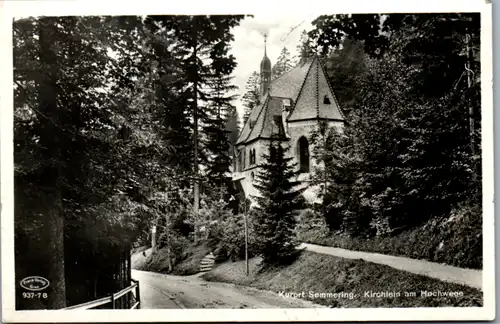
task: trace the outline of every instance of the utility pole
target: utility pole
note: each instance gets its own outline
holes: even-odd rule
[[[248,250],[248,227],[247,212],[246,199],[244,199],[244,217],[245,237],[245,256],[246,272],[246,276],[250,275],[249,274],[249,269]]]
[[[245,262],[246,274],[248,277],[249,273],[249,269],[248,250],[248,224],[247,215],[246,200],[243,192],[241,192],[239,196],[243,201],[243,206],[244,226],[245,246]],[[239,205],[238,203],[238,212],[240,212],[241,201]],[[232,202],[235,198],[232,195],[230,199]]]

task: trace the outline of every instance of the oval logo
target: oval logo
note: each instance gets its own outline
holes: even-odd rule
[[[20,281],[20,285],[25,289],[31,291],[40,291],[46,289],[50,284],[48,280],[42,277],[38,276],[29,276],[31,277],[27,277]]]

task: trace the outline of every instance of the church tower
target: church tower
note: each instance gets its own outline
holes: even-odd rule
[[[260,67],[260,93],[261,99],[266,94],[269,88],[271,80],[271,62],[269,58],[268,59],[266,51],[267,39],[267,35],[264,35],[265,48],[264,49],[264,56],[261,62]]]

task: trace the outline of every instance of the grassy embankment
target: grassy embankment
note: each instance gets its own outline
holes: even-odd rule
[[[259,266],[260,261],[256,258],[250,259],[250,276],[244,276],[245,261],[223,263],[201,277],[206,280],[232,283],[276,292],[299,293],[305,292],[303,298],[324,305],[332,307],[439,307],[452,306],[459,307],[482,306],[483,301],[482,292],[472,288],[443,282],[423,276],[416,275],[394,269],[390,267],[367,262],[360,260],[348,260],[332,256],[313,253],[305,251],[292,265],[283,268],[263,269]],[[462,295],[457,297],[424,297],[420,294],[425,291],[436,293],[455,292]],[[365,296],[365,292],[380,293],[399,293],[400,297],[376,297],[376,295]],[[311,296],[309,292],[318,293],[345,293],[344,297],[334,296]],[[415,293],[415,297],[405,296],[405,292]]]
[[[167,273],[175,275],[192,275],[198,273],[201,260],[210,252],[209,248],[204,244],[198,245],[193,244],[188,246],[182,255],[172,262],[172,271],[168,272],[168,266],[167,253],[166,249],[161,249],[150,255],[149,255],[139,262],[135,262],[135,269],[140,270],[157,272],[162,273]]]
[[[464,268],[482,269],[482,216],[480,208],[463,208],[459,212],[453,213],[449,217],[430,220],[422,226],[402,232],[392,236],[378,236],[371,238],[352,237],[341,233],[328,234],[324,227],[304,228],[298,231],[298,239],[303,242],[335,247],[351,250],[379,253],[426,260]]]

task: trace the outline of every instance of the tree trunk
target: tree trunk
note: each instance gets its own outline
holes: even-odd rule
[[[194,205],[195,220],[199,219],[198,218],[199,212],[199,202],[200,198],[199,183],[198,175],[199,171],[198,160],[198,107],[197,96],[198,76],[197,74],[193,83],[193,106],[194,142],[194,173],[195,177],[194,184]],[[197,46],[198,46],[196,30],[193,29],[194,44],[193,53],[194,58],[193,63],[195,65],[197,64]],[[194,223],[194,240],[196,244],[198,241],[198,225],[196,221]],[[197,66],[195,68],[198,74]]]
[[[64,238],[64,223],[63,216],[61,212],[61,200],[60,196],[54,196],[49,208],[45,211],[44,220],[44,235],[46,235],[47,256],[48,258],[47,262],[49,266],[49,271],[46,278],[49,280],[51,289],[48,295],[48,309],[58,309],[66,307],[66,294],[65,271],[64,246],[63,242]]]
[[[469,126],[470,146],[473,164],[473,172],[472,179],[474,183],[477,178],[477,164],[475,158],[476,152],[475,145],[476,147],[475,140],[475,130],[474,107],[473,103],[470,97],[468,101],[469,109],[468,113],[469,115]],[[472,84],[472,57],[473,55],[472,50],[472,46],[469,45],[472,39],[472,35],[467,30],[466,39],[467,71],[467,85],[470,91]]]
[[[47,127],[41,137],[40,141],[47,149],[47,160],[51,161],[45,172],[46,179],[50,182],[45,202],[47,207],[44,214],[44,232],[47,249],[48,279],[50,283],[50,292],[48,296],[48,309],[58,309],[66,307],[66,294],[64,248],[64,223],[60,182],[61,172],[60,168],[61,158],[61,149],[60,144],[61,131],[54,126],[58,125],[57,119],[58,115],[57,106],[57,59],[52,50],[51,32],[53,32],[52,19],[48,18],[39,20],[40,64],[48,69],[39,77],[39,99],[40,109],[51,121],[46,121]]]

